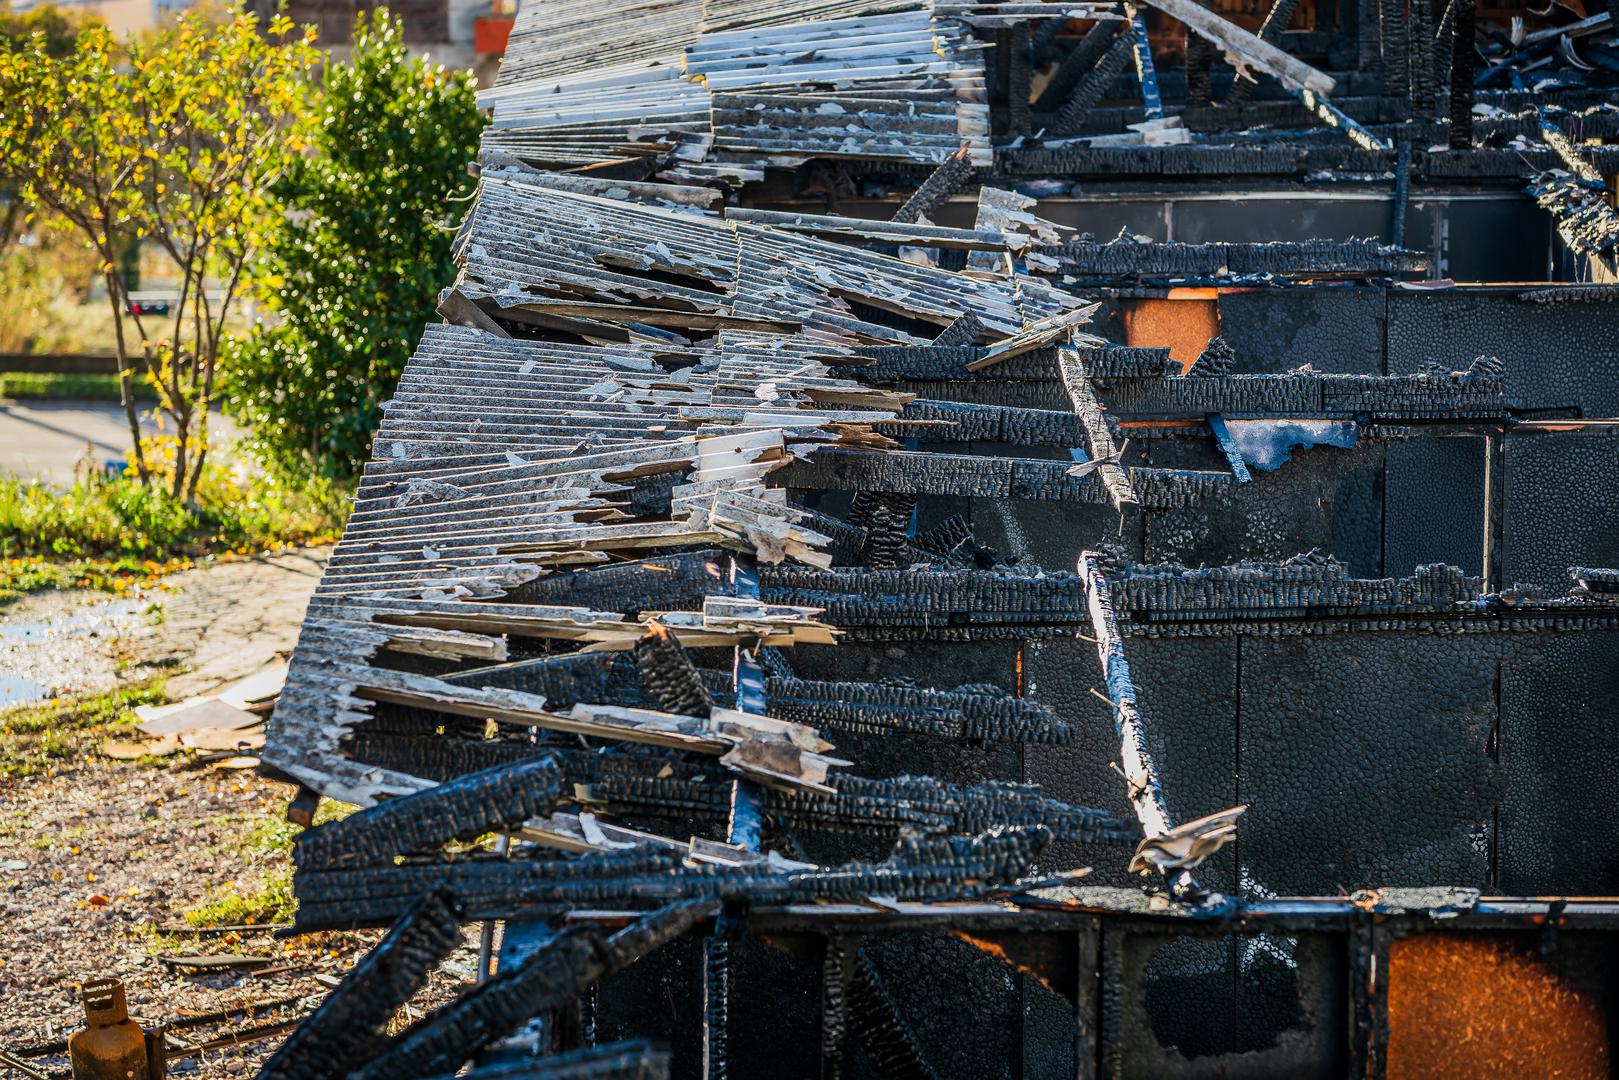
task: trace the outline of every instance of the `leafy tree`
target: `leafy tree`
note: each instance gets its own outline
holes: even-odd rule
[[[60,58],[71,55],[80,32],[100,21],[85,12],[65,11],[50,4],[39,5],[24,13],[13,12],[8,4],[0,2],[0,51],[16,51],[26,47],[36,34],[41,38],[39,46],[47,55]],[[15,183],[9,177],[0,177],[0,199],[5,203],[0,213],[0,257],[10,252],[22,234],[24,202],[18,197]]]
[[[381,10],[357,20],[351,59],[327,69],[312,154],[294,163],[276,187],[291,211],[292,224],[268,247],[255,269],[266,305],[280,320],[256,327],[234,362],[227,406],[279,461],[308,464],[335,475],[350,475],[363,461],[380,415],[379,403],[391,393],[424,322],[432,315],[439,290],[451,279],[453,227],[473,186],[465,165],[474,158],[483,121],[477,110],[471,73],[451,71],[406,53],[400,22]]]
[[[291,22],[278,14],[266,27],[238,8],[218,16],[193,9],[155,33],[120,43],[104,26],[80,32],[69,55],[53,57],[42,34],[0,52],[0,172],[15,179],[24,199],[81,236],[99,258],[113,314],[122,396],[140,479],[150,485],[154,471],[142,447],[133,393],[131,360],[138,356],[175,436],[169,493],[192,498],[206,457],[208,413],[230,308],[242,290],[244,263],[279,227],[282,219],[267,190],[303,145],[301,128],[309,114],[309,75],[318,60],[312,29],[294,36]],[[144,239],[169,258],[181,283],[178,298],[166,314],[141,313],[131,307],[123,253],[130,242]]]

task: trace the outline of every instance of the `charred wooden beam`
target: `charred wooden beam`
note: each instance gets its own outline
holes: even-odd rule
[[[353,1072],[354,1080],[409,1080],[439,1073],[454,1073],[485,1044],[514,1033],[525,1020],[574,998],[582,989],[678,937],[710,914],[712,906],[702,901],[687,901],[666,906],[611,936],[596,928],[574,926],[562,930],[512,970],[503,971],[450,1004],[433,1011],[403,1032],[387,1049]]]
[[[895,213],[891,221],[902,224],[915,223],[926,217],[932,217],[941,205],[970,181],[974,173],[967,145],[963,146],[937,167]]]
[[[302,873],[295,880],[298,930],[386,924],[399,916],[421,893],[447,887],[462,899],[468,919],[504,918],[526,909],[692,900],[704,902],[744,901],[763,904],[855,899],[873,895],[912,898],[951,897],[969,899],[988,895],[1023,878],[1052,835],[1044,827],[1013,826],[974,837],[922,835],[902,839],[888,861],[782,872],[747,865],[687,864],[685,844],[670,848],[639,847],[575,858],[514,857],[501,860],[466,855],[454,861],[412,862]]]
[[[641,678],[656,707],[666,712],[706,717],[714,704],[695,666],[683,647],[662,624],[655,620],[649,624],[648,631],[635,645],[635,655]]]
[[[431,971],[462,941],[458,903],[447,892],[428,892],[393,926],[379,945],[361,958],[312,1015],[295,1030],[264,1065],[259,1075],[264,1080],[322,1080],[343,1075],[378,1053],[386,1043],[385,1027],[395,1014],[425,984]]]
[[[1133,52],[1133,33],[1129,23],[1116,24],[1110,47],[1094,67],[1083,77],[1057,113],[1051,126],[1057,134],[1074,134],[1082,129],[1088,116],[1102,99],[1114,80],[1124,69]]]
[[[434,849],[455,839],[468,839],[496,829],[514,827],[526,819],[550,813],[561,793],[561,775],[553,759],[541,758],[509,765],[497,766],[412,795],[389,801],[301,833],[295,842],[294,857],[299,867],[333,867],[370,862],[395,855]]]
[[[1108,50],[1119,31],[1119,24],[1114,21],[1096,21],[1086,35],[1065,54],[1033,106],[1034,112],[1047,113],[1060,109],[1073,93],[1087,73],[1093,69]],[[1052,20],[1059,24],[1064,20]]]

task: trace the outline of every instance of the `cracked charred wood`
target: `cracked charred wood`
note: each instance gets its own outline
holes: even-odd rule
[[[857,491],[851,502],[849,522],[865,531],[858,561],[869,567],[888,569],[903,567],[910,564],[909,531],[916,504],[916,494]]]
[[[957,319],[931,341],[931,345],[938,347],[962,347],[973,346],[985,332],[983,324],[969,311]]]
[[[386,1042],[385,1026],[426,982],[429,974],[461,941],[459,905],[449,893],[431,891],[392,927],[380,944],[364,956],[324,1000],[318,1009],[289,1036],[260,1070],[260,1080],[334,1080],[377,1053]]]
[[[589,1046],[564,1053],[472,1068],[456,1074],[441,1074],[431,1080],[669,1080],[669,1053],[644,1040],[628,1040],[597,1046]]]
[[[821,571],[776,566],[761,570],[761,592],[768,602],[802,604],[824,609],[824,617],[843,629],[867,626],[1010,624],[1049,628],[1086,621],[1083,592],[1076,575],[1064,572],[1019,573],[1010,571],[837,569]]]
[[[1092,843],[1122,841],[1128,830],[1104,811],[1072,805],[1044,796],[1038,786],[990,780],[966,789],[927,777],[906,776],[876,780],[858,777],[837,777],[837,790],[827,794],[766,789],[762,802],[764,811],[807,831],[891,834],[897,831],[975,835],[1003,826],[1039,826],[1050,830],[1055,839]],[[708,820],[722,820],[727,812],[727,784],[677,765],[671,775],[653,776],[622,770],[601,772],[584,785],[587,797],[611,813],[627,815],[650,814],[681,819],[692,814]]]
[[[561,774],[554,761],[547,757],[490,768],[412,795],[390,800],[342,819],[304,831],[295,841],[294,856],[297,866],[326,868],[367,863],[396,855],[432,849],[456,839],[468,839],[492,830],[516,826],[526,819],[550,813],[561,794]]]
[[[1103,504],[1113,501],[1098,475],[1073,475],[1071,461],[892,451],[872,452],[828,448],[772,474],[770,482],[783,487],[826,490],[873,491]],[[1127,471],[1141,506],[1152,509],[1191,505],[1223,489],[1230,481],[1229,473],[1133,467]]]
[[[1022,446],[1075,447],[1084,436],[1084,431],[1074,414],[1059,411],[946,401],[918,400],[910,403],[900,415],[900,423],[877,425],[877,431],[902,438],[921,430],[928,442],[999,442]],[[920,428],[909,422],[924,421],[930,426]]]
[[[581,990],[673,940],[710,915],[713,906],[703,901],[672,903],[610,936],[598,928],[568,927],[559,932],[516,967],[500,973],[453,1002],[433,1011],[402,1032],[385,1050],[352,1073],[352,1080],[405,1080],[455,1072],[484,1045],[514,1033],[525,1020],[575,998]]]
[[[966,741],[985,742],[1014,741],[1061,746],[1072,739],[1072,727],[1047,706],[989,687],[961,687],[948,692],[895,683],[840,681],[830,682],[774,677],[767,680],[768,694],[776,715],[829,730],[868,733],[917,732]]]
[[[916,1036],[909,1026],[865,950],[857,948],[848,992],[852,1027],[859,1038],[877,1074],[887,1080],[938,1080],[938,1073],[927,1060]]]
[[[1052,126],[1057,134],[1075,134],[1083,128],[1086,120],[1107,92],[1113,81],[1123,71],[1133,54],[1133,29],[1129,22],[1110,24],[1113,31],[1111,43],[1096,65],[1081,79],[1055,116]]]
[[[1475,20],[1476,7],[1475,0],[1451,0],[1452,19],[1449,94],[1449,123],[1448,142],[1451,149],[1468,149],[1473,143],[1474,72],[1476,59]]]
[[[1047,113],[1060,109],[1087,73],[1097,65],[1119,31],[1119,23],[1108,21],[1097,21],[1080,41],[1076,42],[1062,58],[1032,108],[1038,113]],[[1052,20],[1060,24],[1062,20]]]
[[[993,894],[1021,880],[1051,839],[1051,831],[1041,826],[1010,826],[976,836],[904,835],[887,861],[779,872],[750,865],[686,863],[687,847],[637,847],[576,857],[514,857],[502,859],[466,855],[453,861],[421,861],[299,873],[294,882],[299,904],[296,926],[302,932],[314,929],[382,925],[394,919],[425,891],[447,887],[462,899],[468,919],[504,918],[522,910],[560,907],[736,900],[758,905],[853,899],[873,895],[922,900],[971,899]]]
[[[657,707],[665,712],[696,716],[707,716],[714,703],[698,671],[683,647],[660,622],[654,620],[648,624],[648,632],[636,644],[635,655],[642,681]]]
[[[907,199],[890,219],[899,223],[916,223],[925,217],[931,218],[948,199],[963,188],[973,178],[974,170],[967,145],[942,162]]]

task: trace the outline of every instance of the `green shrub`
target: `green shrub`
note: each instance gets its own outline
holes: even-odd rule
[[[253,431],[257,443],[280,460],[336,475],[352,475],[367,457],[371,437],[424,323],[433,318],[439,290],[454,277],[451,240],[473,185],[465,166],[475,158],[482,125],[470,72],[452,72],[407,52],[400,23],[381,10],[358,19],[350,61],[327,67],[312,155],[294,160],[275,192],[292,213],[290,226],[275,237],[252,271],[262,300],[277,317],[234,344],[225,370],[225,410]]]
[[[221,463],[206,465],[194,505],[174,497],[163,486],[145,487],[132,475],[108,479],[93,473],[65,486],[0,476],[0,558],[35,556],[159,559],[232,550],[243,552],[332,539],[342,526],[346,491],[325,478],[296,479],[248,472],[241,466]]]
[[[121,401],[118,377],[111,374],[10,372],[0,374],[0,398],[15,399],[92,400]],[[143,400],[154,400],[155,394],[145,382],[134,383],[135,398]]]

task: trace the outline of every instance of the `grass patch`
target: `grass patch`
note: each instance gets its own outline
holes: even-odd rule
[[[291,921],[297,907],[292,888],[291,851],[294,839],[303,830],[279,815],[257,818],[236,846],[235,853],[249,864],[263,866],[258,886],[245,890],[233,881],[217,888],[209,901],[184,913],[186,921],[196,927],[247,925]],[[316,826],[343,818],[358,808],[351,805],[328,799],[322,801],[314,820]]]
[[[172,497],[163,486],[146,487],[130,474],[111,479],[92,473],[67,486],[0,477],[0,547],[0,556],[156,560],[229,551],[244,553],[334,539],[346,514],[347,491],[318,477],[297,484],[222,464],[207,468],[194,503]]]
[[[42,372],[0,372],[0,397],[16,400],[77,400],[122,401],[119,378],[113,374]],[[155,391],[143,380],[137,378],[132,386],[136,400],[149,401],[155,400]]]
[[[47,703],[16,708],[0,715],[0,777],[15,779],[31,777],[54,770],[63,761],[90,755],[102,741],[133,729],[135,723],[133,710],[137,705],[165,703],[164,680],[159,678],[92,697],[57,699]]]
[[[0,610],[31,592],[52,589],[87,589],[124,596],[153,584],[164,575],[192,568],[195,563],[188,557],[172,557],[160,561],[129,556],[110,559],[87,558],[55,560],[40,556],[0,559]],[[163,619],[160,605],[155,615],[148,613],[148,621],[155,625]]]
[[[267,872],[258,888],[243,892],[233,883],[217,888],[213,899],[199,907],[186,911],[184,917],[190,925],[201,927],[251,925],[290,921],[296,909],[296,901],[293,894],[290,868]]]

